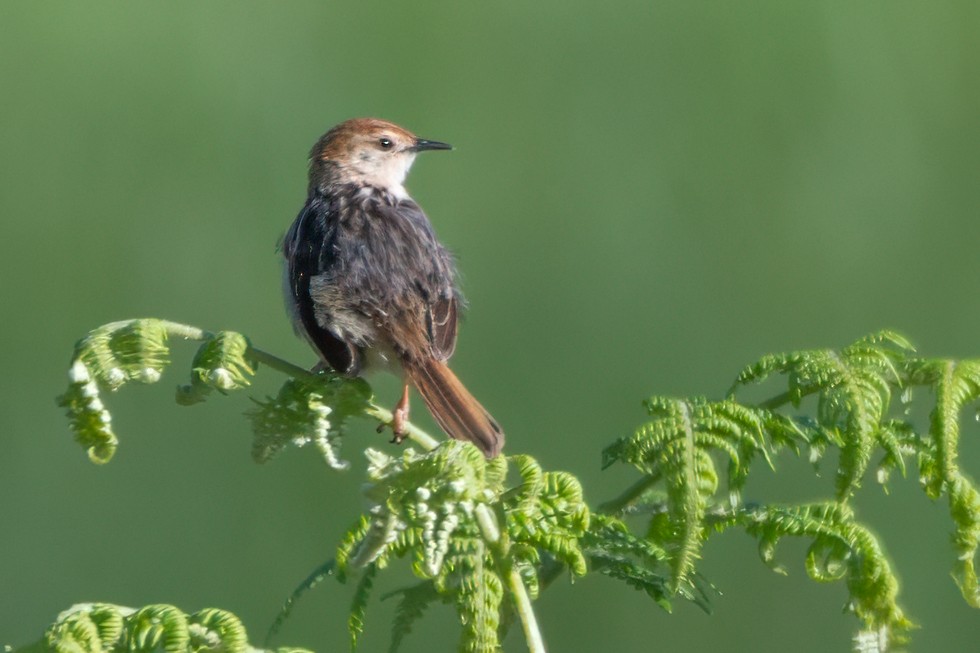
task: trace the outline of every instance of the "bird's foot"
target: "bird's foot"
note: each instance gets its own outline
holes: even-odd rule
[[[390,423],[383,423],[379,425],[376,430],[378,433],[382,433],[386,427],[391,427],[393,436],[390,442],[394,444],[401,444],[407,437],[407,431],[406,424],[408,421],[408,409],[396,408],[393,412],[393,416]]]
[[[377,431],[380,434],[386,426],[390,426],[393,433],[392,444],[401,444],[407,437],[408,432],[407,425],[409,418],[409,389],[407,384],[403,388],[402,397],[392,412],[392,418],[390,424],[382,424],[378,426]]]
[[[393,412],[393,417],[391,425],[393,433],[392,443],[397,444],[401,444],[407,437],[407,429],[406,424],[408,421],[408,408],[397,407]]]

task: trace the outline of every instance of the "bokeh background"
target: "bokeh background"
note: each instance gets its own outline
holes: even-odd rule
[[[90,328],[118,318],[153,316],[245,332],[259,345],[307,366],[314,360],[283,316],[277,241],[304,201],[306,152],[322,131],[349,116],[382,116],[458,148],[420,158],[408,185],[460,259],[470,306],[453,367],[507,429],[508,449],[580,475],[594,506],[634,479],[627,469],[599,470],[599,450],[643,419],[640,400],[651,393],[721,395],[740,367],[766,351],[841,345],[883,326],[901,330],[929,355],[980,356],[977,247],[980,242],[980,10],[975,2],[788,3],[784,2],[366,2],[3,3],[0,7],[0,357],[4,400],[0,416],[0,644],[32,642],[58,612],[77,602],[174,603],[189,611],[216,605],[240,614],[258,642],[288,592],[326,557],[358,511],[362,445],[383,442],[364,421],[346,446],[356,468],[346,475],[329,472],[312,450],[291,450],[265,467],[252,464],[245,409],[282,380],[272,371],[260,374],[253,391],[186,409],[172,403],[172,388],[185,380],[190,347],[156,387],[128,387],[110,400],[122,446],[112,464],[96,468],[73,442],[53,397],[62,391],[72,344]],[[552,651],[846,651],[857,620],[841,613],[845,588],[809,582],[802,567],[803,545],[788,542],[781,551],[788,578],[765,569],[750,538],[734,532],[708,542],[701,570],[722,591],[711,617],[684,603],[669,617],[643,596],[602,577],[555,584],[536,605]],[[946,507],[926,500],[912,479],[894,482],[888,498],[870,480],[857,502],[859,514],[881,535],[903,581],[903,604],[922,628],[913,635],[916,651],[974,650],[980,615],[966,607],[951,579]],[[275,643],[343,651],[350,588],[328,581],[303,600]],[[783,459],[777,476],[761,471],[748,488],[749,499],[788,501],[829,497],[832,476],[815,480],[805,464]],[[419,625],[404,651],[451,651],[458,633],[448,610],[436,607]],[[364,650],[384,650],[391,601],[371,604]],[[978,427],[970,420],[963,438],[963,466],[980,471]],[[410,581],[402,570],[379,584],[380,593]],[[385,380],[376,389],[393,402],[396,386]],[[504,647],[525,650],[516,630]]]

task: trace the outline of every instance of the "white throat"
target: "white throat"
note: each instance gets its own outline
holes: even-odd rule
[[[405,152],[394,154],[376,152],[365,152],[356,160],[344,166],[347,178],[356,183],[383,189],[398,199],[405,199],[409,197],[404,185],[405,179],[415,159],[415,153]]]

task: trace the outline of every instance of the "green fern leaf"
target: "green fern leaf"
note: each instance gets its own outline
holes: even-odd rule
[[[188,626],[191,636],[190,649],[195,650],[220,649],[228,653],[244,653],[250,648],[245,628],[237,616],[225,610],[208,608],[188,616]]]
[[[174,606],[159,604],[136,609],[108,604],[79,604],[62,613],[46,631],[41,643],[41,649],[61,653],[106,653],[120,651],[138,652],[165,651],[169,653],[194,653],[202,651],[224,651],[228,653],[242,653],[259,650],[249,644],[244,626],[234,614],[220,609],[207,609],[188,615]],[[275,653],[311,653],[302,648],[280,648]],[[34,645],[22,651],[35,650]]]
[[[48,628],[43,639],[46,649],[60,653],[90,652],[95,653],[112,650],[120,644],[125,628],[124,616],[117,607],[106,604],[87,604],[74,607],[60,615],[55,623]]]
[[[377,570],[377,565],[367,565],[354,593],[348,618],[348,629],[350,636],[350,647],[352,652],[357,649],[358,640],[364,629],[366,608],[372,589]]]
[[[151,605],[139,609],[127,619],[126,639],[129,643],[129,650],[135,652],[150,652],[158,648],[171,653],[178,653],[186,650],[190,641],[187,616],[173,605]]]
[[[362,515],[347,531],[338,545],[335,559],[338,580],[345,583],[348,572],[357,567],[351,562],[370,532],[372,521],[368,515]]]
[[[925,488],[930,497],[937,498],[941,495],[943,483],[955,478],[958,473],[957,456],[959,444],[959,421],[964,406],[980,398],[980,361],[929,360],[910,362],[909,376],[915,380],[931,382],[936,388],[936,405],[930,416],[930,436],[935,447],[937,473],[931,476]]]
[[[441,599],[439,594],[431,581],[424,581],[415,585],[389,593],[381,597],[382,601],[395,596],[401,596],[392,625],[392,632],[389,653],[396,653],[407,635],[411,633],[413,626],[423,615],[425,611],[432,602]]]
[[[81,360],[101,383],[111,389],[116,389],[129,380],[147,383],[157,382],[169,361],[168,333],[162,321],[154,319],[138,319],[107,324],[94,330],[76,345],[74,360]]]
[[[758,454],[769,460],[763,432],[770,422],[778,426],[786,438],[789,431],[785,422],[774,417],[767,411],[745,407],[732,401],[710,402],[703,398],[684,400],[654,396],[646,402],[648,413],[653,419],[637,429],[633,436],[619,440],[603,452],[604,465],[623,461],[635,466],[653,481],[663,481],[666,489],[666,509],[653,516],[648,531],[649,538],[664,544],[669,553],[673,571],[670,589],[672,594],[688,583],[705,537],[704,520],[706,510],[718,487],[718,478],[711,452],[716,451],[728,458],[728,486],[731,503],[737,503],[738,493],[746,478],[751,460]]]
[[[954,577],[965,599],[971,607],[980,608],[980,590],[975,563],[980,542],[980,494],[974,484],[963,475],[957,474],[955,478],[948,482],[950,510],[956,528],[952,538],[957,557],[957,561],[954,568]]]
[[[581,576],[586,573],[586,561],[579,545],[579,540],[588,528],[590,513],[584,499],[581,486],[575,476],[562,472],[544,472],[535,460],[528,456],[519,455],[511,458],[521,474],[522,484],[505,498],[504,505],[507,531],[513,543],[526,546],[528,550],[539,550],[546,551],[569,568],[574,575]]]
[[[787,536],[812,538],[806,561],[807,572],[815,581],[828,582],[845,578],[850,596],[848,607],[862,622],[865,630],[875,631],[885,628],[893,641],[900,642],[912,625],[897,603],[898,582],[883,551],[872,533],[855,521],[853,512],[844,503],[828,503],[781,507],[773,506],[750,508],[741,511],[737,519],[747,532],[759,540],[760,555],[765,563],[773,566],[775,549],[781,539]]]
[[[447,595],[467,594],[478,590],[481,575],[486,564],[492,564],[486,544],[476,523],[467,521],[456,528],[452,536],[447,542],[445,554],[436,574],[432,575],[435,587],[441,593]],[[416,568],[416,575],[426,577],[432,570]]]
[[[878,442],[885,453],[877,467],[876,477],[887,493],[887,483],[893,470],[897,469],[903,478],[906,474],[905,456],[916,454],[919,444],[919,438],[911,424],[901,420],[888,420],[882,423],[878,436]]]
[[[328,466],[337,470],[346,470],[350,464],[340,458],[339,450],[343,433],[350,418],[364,414],[371,396],[369,387],[362,379],[344,379],[330,374],[323,374],[315,380],[290,379],[284,383],[276,397],[257,402],[257,407],[248,413],[254,433],[252,452],[253,459],[260,463],[268,461],[289,445],[301,447],[311,443],[315,446]]]
[[[102,465],[112,459],[118,445],[118,439],[113,431],[111,415],[101,400],[99,384],[93,379],[89,368],[80,360],[75,360],[69,372],[69,388],[57,400],[58,405],[65,408],[75,441],[84,448],[91,461]]]
[[[934,385],[937,402],[930,415],[929,439],[919,443],[919,472],[924,491],[935,500],[945,491],[949,497],[950,512],[954,523],[953,542],[957,557],[953,575],[966,601],[974,607],[980,607],[980,595],[975,564],[980,536],[980,496],[974,483],[962,473],[957,462],[960,431],[960,418],[965,406],[980,399],[980,360],[959,361],[942,359],[908,361],[905,370],[910,383]]]
[[[536,566],[546,551],[577,575],[586,573],[586,561],[578,542],[589,526],[589,514],[579,482],[568,473],[543,471],[534,459],[521,455],[512,459],[523,481],[515,488],[506,490],[508,462],[503,456],[488,461],[473,444],[449,440],[422,455],[409,448],[398,458],[373,449],[367,450],[369,483],[364,492],[372,507],[346,535],[337,552],[338,577],[342,580],[349,571],[369,565],[382,570],[393,556],[411,558],[414,575],[429,582],[440,599],[454,604],[463,626],[461,650],[490,651],[497,649],[504,578],[518,578],[537,593]],[[414,618],[409,611],[392,637],[397,647]]]
[[[639,538],[631,533],[625,523],[613,517],[595,513],[588,531],[583,538],[583,551],[589,558],[593,570],[613,578],[624,581],[630,586],[647,594],[664,610],[671,613],[671,571],[668,565],[669,556],[667,551],[646,538]],[[687,592],[686,584],[679,594],[693,596]]]
[[[296,602],[302,595],[313,588],[326,578],[335,574],[337,570],[336,560],[329,560],[312,571],[303,582],[298,585],[284,602],[277,615],[267,632],[264,645],[268,647],[272,639],[278,632],[281,627],[289,617]]]
[[[842,442],[836,485],[838,500],[847,500],[858,486],[869,465],[875,447],[885,441],[887,447],[890,434],[881,427],[886,420],[891,395],[891,386],[900,384],[901,380],[896,365],[912,347],[901,335],[890,331],[882,331],[867,336],[840,350],[813,350],[766,356],[741,371],[728,393],[731,397],[739,386],[762,381],[774,374],[785,374],[788,379],[788,399],[797,407],[803,397],[813,394],[817,395],[817,419],[828,440]],[[822,452],[821,444],[816,444],[816,459]]]
[[[463,628],[459,648],[462,653],[496,653],[500,647],[498,636],[500,605],[503,599],[503,584],[498,574],[486,565],[479,565],[473,572],[474,583],[469,590],[456,592],[457,605]]]
[[[97,463],[106,463],[113,457],[119,441],[112,429],[111,416],[102,401],[101,391],[105,389],[114,391],[130,380],[146,383],[157,382],[169,361],[168,333],[160,320],[140,319],[107,324],[92,331],[76,344],[69,373],[69,386],[66,392],[57,399],[58,404],[66,409],[76,441],[85,448],[90,459]]]
[[[178,403],[188,405],[204,401],[213,388],[223,393],[250,386],[250,378],[255,374],[256,362],[250,358],[248,340],[239,332],[223,331],[206,340],[199,348],[192,363],[191,384],[179,387],[176,396]]]

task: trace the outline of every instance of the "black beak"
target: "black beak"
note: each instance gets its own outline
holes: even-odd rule
[[[414,152],[419,152],[429,150],[452,150],[453,146],[449,144],[437,141],[433,141],[424,139],[417,139],[414,145],[409,149]]]

